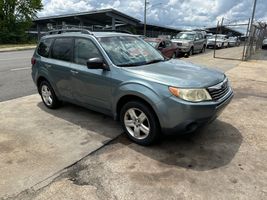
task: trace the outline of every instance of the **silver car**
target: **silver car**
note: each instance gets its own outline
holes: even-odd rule
[[[191,31],[189,32],[180,32],[172,41],[172,42],[177,44],[178,48],[178,51],[182,53],[187,53],[189,56],[193,54],[194,53],[200,53],[205,52],[207,41],[203,33],[199,31]]]

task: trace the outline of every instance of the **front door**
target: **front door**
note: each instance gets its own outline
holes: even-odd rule
[[[76,101],[80,102],[89,106],[93,106],[104,111],[111,111],[111,104],[112,72],[100,69],[87,69],[87,60],[91,58],[103,58],[102,55],[92,40],[84,38],[76,38],[74,48],[74,64],[72,65],[73,71],[72,79],[73,87],[73,95]]]

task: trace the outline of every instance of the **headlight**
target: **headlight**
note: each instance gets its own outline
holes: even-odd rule
[[[208,100],[212,100],[211,96],[210,95],[207,91],[206,89],[184,89],[172,87],[169,87],[169,91],[175,96],[187,101],[195,102],[199,102]]]

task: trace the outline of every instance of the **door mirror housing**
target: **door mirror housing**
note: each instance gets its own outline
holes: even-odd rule
[[[87,64],[88,69],[99,69],[108,70],[109,72],[109,67],[107,65],[103,60],[102,58],[90,58],[92,59],[88,59]]]

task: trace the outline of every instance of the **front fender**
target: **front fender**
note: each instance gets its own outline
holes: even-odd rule
[[[129,81],[122,84],[114,91],[112,96],[114,97],[112,101],[112,110],[114,114],[114,117],[117,118],[117,105],[120,99],[125,96],[130,95],[132,95],[140,98],[144,100],[151,105],[151,106],[157,115],[161,123],[160,110],[158,107],[159,103],[165,98],[167,98],[172,95],[166,92],[165,94],[160,88],[154,89],[156,88],[151,85],[147,83],[131,81]]]

